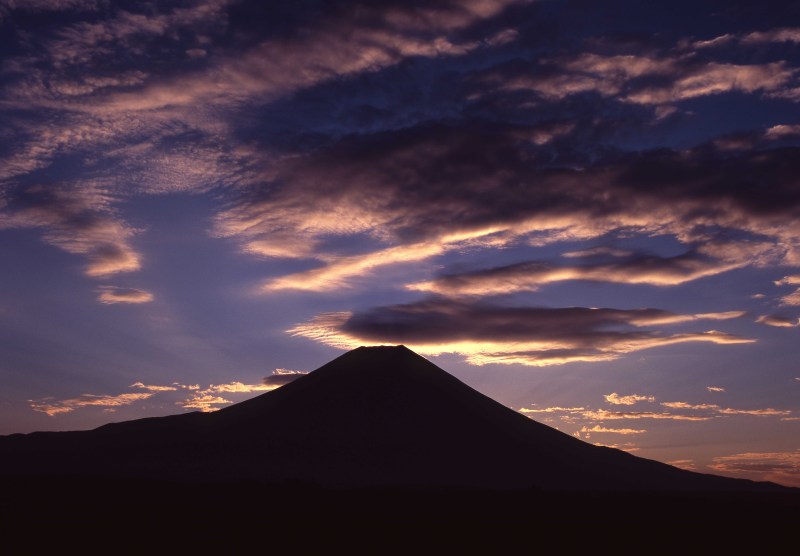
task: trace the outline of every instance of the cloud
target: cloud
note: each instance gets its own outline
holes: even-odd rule
[[[99,407],[109,409],[113,409],[122,406],[129,405],[135,402],[149,398],[155,395],[151,392],[144,393],[126,393],[115,395],[102,395],[84,394],[76,398],[61,400],[44,399],[36,401],[29,400],[30,407],[35,411],[46,413],[49,417],[72,412],[78,409],[88,407]]]
[[[743,37],[742,41],[745,43],[758,43],[781,42],[791,42],[800,43],[800,28],[779,28],[766,31],[754,32],[750,33]]]
[[[775,281],[775,285],[781,286],[784,285],[800,285],[800,275],[790,275],[783,278],[779,280]]]
[[[344,349],[370,344],[402,343],[423,354],[457,353],[465,356],[468,362],[478,365],[493,363],[538,366],[554,365],[577,361],[611,360],[634,351],[685,342],[707,342],[719,344],[748,343],[754,341],[717,331],[665,334],[642,328],[647,326],[692,321],[702,318],[729,318],[736,315],[680,315],[656,309],[619,310],[576,307],[562,308],[514,308],[444,299],[432,299],[413,303],[380,307],[359,313],[324,313],[305,323],[297,325],[287,332]]]
[[[659,53],[614,55],[610,56],[587,52],[571,56],[556,57],[533,65],[528,72],[509,75],[501,70],[489,74],[486,79],[497,84],[499,89],[509,91],[531,91],[549,101],[561,100],[574,95],[591,93],[629,103],[649,105],[663,105],[694,98],[736,91],[746,93],[761,91],[781,93],[792,80],[796,72],[782,61],[760,64],[744,65],[713,61],[673,50]]]
[[[789,294],[785,295],[780,298],[781,305],[792,306],[800,306],[800,288]]]
[[[633,405],[640,401],[655,402],[655,396],[650,396],[633,394],[631,395],[620,396],[616,393],[612,393],[610,394],[604,395],[605,400],[612,405]]]
[[[230,383],[218,384],[210,384],[206,389],[193,389],[192,394],[189,398],[175,402],[185,409],[195,409],[205,412],[212,412],[221,408],[217,406],[233,403],[234,402],[217,394],[239,394],[273,390],[281,385],[267,384],[245,384],[241,382],[235,381]]]
[[[721,261],[693,252],[677,256],[663,257],[648,255],[637,255],[611,262],[586,264],[578,266],[556,265],[541,261],[524,262],[466,273],[447,275],[430,282],[423,282],[407,285],[408,289],[446,294],[487,295],[539,289],[542,285],[569,280],[587,280],[631,284],[644,284],[660,286],[672,286],[721,273],[746,265],[747,261]]]
[[[140,257],[129,242],[136,231],[116,218],[109,206],[110,200],[108,193],[102,187],[73,189],[49,188],[31,185],[15,198],[8,211],[0,212],[0,228],[43,228],[43,240],[67,252],[85,256],[89,262],[84,274],[91,277],[104,277],[123,272],[134,271],[140,269]]]
[[[202,394],[198,393],[187,399],[177,403],[185,409],[196,409],[202,412],[211,412],[219,410],[219,406],[234,403],[230,400],[209,394]]]
[[[110,190],[103,205],[67,203],[67,198],[85,196],[87,189],[81,182],[46,206],[0,215],[0,227],[41,227],[48,242],[90,259],[87,275],[102,276],[139,269],[141,257],[129,245],[134,232],[110,208],[122,196],[177,191],[202,192],[218,186],[237,188],[265,181],[254,169],[261,168],[271,155],[238,141],[228,119],[242,109],[268,105],[289,93],[353,75],[375,73],[410,59],[460,56],[478,49],[498,47],[515,39],[514,29],[504,29],[481,40],[459,40],[455,35],[519,2],[515,0],[444,2],[431,6],[362,6],[357,9],[337,5],[326,9],[330,17],[306,20],[301,33],[294,29],[266,29],[258,41],[250,37],[246,48],[229,48],[215,43],[226,34],[229,0],[209,0],[179,7],[160,5],[137,11],[136,6],[113,7],[83,22],[72,18],[30,41],[27,49],[8,60],[4,105],[23,113],[38,109],[54,115],[41,120],[30,117],[14,118],[15,141],[2,158],[3,177],[18,179],[67,161],[78,168],[82,180],[88,175],[105,180]],[[47,10],[86,7],[88,2],[52,1],[29,2],[26,9]],[[20,202],[17,192],[10,192],[11,207]],[[25,7],[16,2],[4,2],[7,9]],[[77,216],[85,222],[83,227],[72,224]],[[295,20],[307,17],[298,11]],[[281,16],[264,20],[281,21]]]
[[[216,217],[215,234],[240,240],[244,251],[263,256],[318,259],[319,267],[264,282],[266,293],[284,289],[336,291],[385,267],[432,259],[448,253],[474,252],[479,257],[492,249],[527,242],[537,246],[601,238],[609,235],[672,236],[687,247],[682,255],[666,256],[640,254],[561,265],[537,260],[445,276],[411,284],[409,288],[449,294],[466,293],[481,295],[535,289],[551,282],[579,279],[670,286],[744,267],[789,264],[799,260],[794,222],[800,210],[791,175],[800,169],[792,148],[729,154],[699,148],[680,153],[668,151],[651,152],[553,169],[532,153],[523,128],[491,124],[466,124],[459,126],[429,125],[342,139],[330,147],[274,161],[263,188],[254,188]],[[349,238],[351,245],[362,245],[358,253],[338,252],[331,238]],[[765,185],[760,196],[754,196],[750,176],[757,175]]]
[[[717,472],[725,474],[759,480],[766,480],[773,481],[790,486],[800,487],[800,450],[783,452],[748,452],[713,458],[713,463],[708,466]]]
[[[678,409],[703,410],[715,410],[719,409],[719,406],[715,404],[691,404],[687,402],[662,402],[660,405],[671,408]]]
[[[718,413],[726,415],[740,415],[763,416],[786,416],[791,415],[792,412],[788,410],[779,410],[771,408],[759,409],[743,409],[721,408],[716,410]]]
[[[222,405],[234,402],[218,394],[237,395],[276,389],[281,384],[248,384],[236,381],[220,384],[211,384],[207,387],[202,389],[197,385],[174,383],[170,385],[152,385],[138,381],[128,387],[145,391],[147,392],[127,393],[112,395],[83,394],[76,398],[61,400],[46,398],[39,400],[29,400],[29,404],[32,409],[53,416],[72,412],[78,409],[89,407],[100,407],[112,410],[120,406],[129,405],[142,400],[148,400],[156,396],[169,399],[172,393],[184,390],[191,392],[191,397],[173,402],[187,409],[197,409],[204,412],[215,411]],[[297,372],[289,370],[289,374]]]
[[[588,433],[598,432],[601,433],[610,433],[615,434],[626,435],[639,434],[647,432],[646,429],[638,429],[622,428],[616,429],[608,428],[597,425],[591,427],[582,427],[579,431],[589,437]]]
[[[99,288],[100,294],[97,300],[104,304],[115,304],[119,303],[136,304],[146,303],[151,301],[155,298],[152,293],[143,290],[131,288],[123,288],[112,286],[102,286]]]
[[[280,368],[276,368],[270,376],[267,376],[262,379],[262,384],[269,387],[278,387],[293,381],[308,373],[308,371],[299,371]]]
[[[702,415],[688,415],[672,413],[653,412],[611,411],[601,409],[596,411],[592,410],[581,413],[584,418],[594,421],[640,419],[670,420],[687,421],[706,421],[712,419],[712,416]]]
[[[756,322],[774,327],[796,327],[800,324],[797,318],[791,318],[784,315],[762,315],[757,318]]]
[[[141,382],[135,382],[128,387],[132,388],[136,388],[143,389],[147,390],[151,392],[157,392],[176,391],[181,385],[175,386],[147,385]]]
[[[707,391],[712,392],[718,393],[720,392],[724,392],[727,390],[723,387],[715,386],[707,386],[706,389]]]
[[[552,413],[556,412],[573,413],[585,411],[585,407],[575,407],[567,408],[556,406],[552,407],[542,408],[520,408],[518,411],[524,414],[531,413],[529,414],[542,413]]]

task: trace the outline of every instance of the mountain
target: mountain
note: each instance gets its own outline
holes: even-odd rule
[[[532,489],[542,491],[766,491],[783,489],[777,485],[694,473],[610,448],[592,445],[531,420],[481,394],[404,346],[356,348],[286,386],[213,413],[194,413],[109,424],[90,431],[20,434],[0,437],[0,477],[59,477],[212,483],[248,481],[264,485],[315,485],[335,488],[384,487],[417,488]]]

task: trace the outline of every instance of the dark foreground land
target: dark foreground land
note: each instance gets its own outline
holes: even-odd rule
[[[0,533],[4,547],[21,546],[31,550],[1,551],[8,554],[37,553],[51,542],[82,546],[81,552],[132,553],[169,553],[170,546],[182,554],[192,550],[240,553],[258,544],[273,553],[324,553],[333,548],[377,554],[429,552],[503,554],[511,552],[532,553],[668,553],[713,554],[725,549],[749,549],[761,554],[785,554],[794,551],[800,518],[800,494],[795,492],[637,493],[601,493],[435,489],[325,489],[302,484],[268,486],[255,483],[182,484],[171,482],[86,479],[28,478],[1,482]]]

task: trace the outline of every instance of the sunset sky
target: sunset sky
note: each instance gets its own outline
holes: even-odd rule
[[[690,469],[800,485],[800,4],[736,0],[652,2],[612,0],[315,1],[188,0],[182,1],[0,0],[0,434],[93,428],[108,422],[197,410],[211,411],[267,391],[359,345],[404,344],[503,405],[585,440]]]

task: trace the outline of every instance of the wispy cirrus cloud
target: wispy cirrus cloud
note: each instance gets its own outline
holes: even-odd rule
[[[675,49],[645,54],[606,55],[590,52],[569,56],[556,57],[543,63],[533,63],[528,72],[512,75],[500,70],[487,76],[487,80],[495,82],[500,89],[533,92],[550,101],[563,99],[573,95],[592,93],[630,103],[648,105],[660,105],[674,103],[694,98],[737,91],[745,93],[766,92],[783,92],[796,75],[796,70],[781,61],[758,64],[732,64],[701,58],[691,53],[686,55],[677,44]]]
[[[706,390],[710,392],[715,393],[725,392],[727,390],[723,387],[715,386],[708,386],[707,385]]]
[[[424,354],[460,353],[471,363],[479,365],[493,363],[537,366],[554,365],[577,361],[611,360],[634,351],[685,342],[707,342],[721,344],[749,343],[753,341],[718,331],[664,334],[644,327],[693,321],[705,318],[736,318],[740,313],[700,315],[681,315],[655,309],[617,310],[576,307],[566,308],[510,308],[481,303],[470,303],[448,299],[435,299],[413,303],[376,308],[360,313],[335,313],[323,314],[288,331],[292,334],[307,337],[329,345],[346,349],[366,344],[402,343]]]
[[[672,286],[725,272],[746,265],[747,261],[721,261],[694,252],[672,257],[663,257],[648,255],[636,255],[611,262],[589,263],[581,265],[567,265],[536,261],[520,263],[466,273],[446,275],[432,281],[409,284],[408,289],[433,292],[448,295],[459,294],[478,295],[497,294],[536,290],[547,284],[570,280],[587,280],[629,284],[644,284],[660,286]]]
[[[104,18],[68,22],[32,42],[29,51],[9,61],[6,70],[15,77],[5,98],[10,105],[41,108],[60,116],[40,121],[19,121],[20,146],[4,159],[4,166],[16,180],[66,157],[83,165],[89,151],[101,162],[82,169],[114,181],[113,194],[197,193],[225,187],[225,206],[216,219],[214,234],[237,239],[245,252],[263,256],[318,259],[323,267],[263,282],[264,290],[331,291],[393,264],[420,261],[478,246],[489,249],[524,240],[552,243],[569,239],[592,239],[614,231],[672,234],[689,247],[709,241],[709,230],[723,228],[746,234],[766,234],[775,245],[770,256],[716,259],[698,251],[695,261],[662,257],[663,268],[647,270],[647,261],[554,268],[527,268],[522,287],[563,279],[605,279],[625,283],[673,285],[769,259],[775,262],[796,260],[795,205],[787,202],[785,177],[796,169],[778,159],[792,154],[768,151],[755,158],[709,153],[707,148],[659,154],[672,172],[644,175],[637,166],[639,157],[599,156],[573,160],[578,149],[558,147],[559,141],[588,131],[565,117],[509,126],[494,116],[436,126],[434,117],[354,134],[347,126],[311,147],[275,149],[240,137],[253,137],[248,111],[262,109],[292,94],[390,70],[409,60],[446,61],[509,45],[518,38],[517,30],[498,24],[506,10],[527,5],[513,0],[446,2],[428,5],[332,6],[319,18],[306,20],[299,13],[286,28],[269,26],[237,48],[222,40],[228,16],[237,6],[219,0],[139,9],[133,5],[109,10]],[[583,53],[547,52],[526,68],[502,63],[490,73],[503,91],[526,86],[553,106],[577,94],[597,92],[610,102],[660,104],[724,92],[787,93],[796,72],[782,60],[746,65],[688,55],[680,48],[649,48],[635,54],[596,53],[588,42]],[[122,236],[115,244],[128,258],[118,272],[136,270],[141,258],[131,247],[132,229],[113,211],[94,208]],[[334,238],[358,237],[375,247],[356,254],[338,252]],[[486,83],[484,70],[465,65],[454,73],[466,83]],[[753,204],[741,176],[760,175],[762,198]],[[124,168],[125,184],[102,167]],[[471,29],[497,20],[480,39]],[[455,103],[468,106],[476,98],[465,92]],[[143,63],[119,67],[120,54]],[[77,232],[66,230],[64,244],[76,241]],[[58,231],[58,222],[41,223],[42,229]],[[789,31],[777,30],[773,38],[782,41]]]

